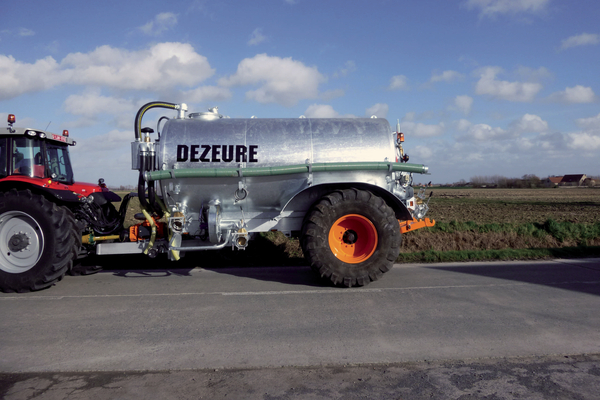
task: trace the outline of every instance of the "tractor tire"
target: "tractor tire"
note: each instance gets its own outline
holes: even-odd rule
[[[334,285],[350,287],[355,286],[363,286],[378,279],[392,267],[399,254],[401,242],[401,234],[399,224],[392,209],[387,205],[383,199],[367,191],[355,189],[347,189],[334,192],[325,196],[310,210],[305,219],[302,230],[301,243],[304,254],[313,270],[323,278],[329,279]]]
[[[76,234],[73,227],[75,223],[73,215],[67,208],[58,206],[40,195],[33,194],[28,190],[18,192],[14,189],[7,193],[0,193],[0,292],[25,292],[45,289],[61,279],[72,265],[75,250],[78,246]]]

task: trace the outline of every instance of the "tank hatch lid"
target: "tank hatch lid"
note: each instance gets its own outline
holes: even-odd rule
[[[207,121],[220,119],[224,118],[228,118],[218,113],[218,107],[213,107],[208,110],[208,112],[206,112],[192,113],[188,114],[189,118],[194,119],[205,120]]]

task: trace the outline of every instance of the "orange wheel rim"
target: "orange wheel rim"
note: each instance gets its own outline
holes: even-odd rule
[[[376,228],[370,220],[363,216],[355,214],[349,214],[338,219],[332,226],[329,232],[328,240],[330,249],[337,258],[344,262],[354,264],[362,262],[368,259],[375,252],[378,242],[378,237]]]

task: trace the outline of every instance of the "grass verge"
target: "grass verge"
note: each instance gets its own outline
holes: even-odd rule
[[[486,250],[437,251],[433,250],[400,254],[397,260],[398,263],[423,263],[446,262],[483,261],[520,260],[550,259],[553,258],[581,258],[600,257],[600,246],[578,246],[574,247],[550,248],[514,249]]]

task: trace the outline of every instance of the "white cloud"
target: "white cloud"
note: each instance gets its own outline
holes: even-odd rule
[[[466,137],[476,141],[483,141],[496,140],[503,139],[507,137],[506,131],[499,127],[493,128],[486,124],[477,124],[471,126],[466,133]]]
[[[333,77],[336,78],[346,76],[351,72],[357,71],[356,70],[356,65],[354,61],[350,60],[343,65],[345,66],[341,68],[335,72],[334,71]]]
[[[576,119],[575,123],[583,129],[590,130],[596,130],[600,132],[600,114],[599,114],[594,117]]]
[[[546,10],[550,0],[466,0],[463,4],[469,9],[478,9],[480,17],[494,17],[500,14],[538,14]]]
[[[421,145],[411,148],[411,153],[410,155],[412,159],[418,160],[421,162],[420,160],[428,160],[432,158],[434,154],[433,150],[430,147],[426,146],[419,146]]]
[[[34,63],[26,63],[16,60],[11,56],[0,55],[0,91],[0,100],[13,98],[25,93],[36,92],[67,84],[71,85],[100,86],[120,91],[125,90],[146,90],[160,94],[164,93],[169,94],[176,92],[179,87],[188,88],[193,87],[214,74],[206,58],[195,52],[191,45],[182,43],[158,43],[146,50],[132,51],[105,46],[101,46],[88,53],[70,53],[59,63],[53,58],[49,56]]]
[[[464,75],[458,72],[450,70],[445,70],[447,71],[444,71],[440,74],[433,74],[430,80],[431,83],[440,82],[447,82],[447,83],[463,79]]]
[[[473,102],[473,98],[467,95],[460,95],[462,96],[458,96],[454,99],[453,106],[453,107],[461,112],[466,115],[470,113]]]
[[[19,62],[11,56],[0,55],[0,82],[0,100],[9,99],[27,93],[46,90],[63,83],[68,80],[70,74],[60,70],[57,62],[51,56],[38,60],[34,64]]]
[[[227,88],[220,87],[216,86],[203,86],[190,90],[182,91],[180,97],[184,99],[185,102],[193,102],[197,103],[207,101],[222,101],[230,99],[232,95],[231,91]]]
[[[485,67],[480,72],[480,78],[476,85],[475,92],[479,95],[488,95],[495,98],[511,101],[524,102],[531,102],[537,94],[542,89],[542,85],[538,83],[519,82],[499,81],[496,76],[504,71],[498,67]]]
[[[262,103],[276,103],[291,107],[301,100],[319,97],[319,85],[327,80],[315,67],[309,67],[291,58],[281,58],[264,54],[259,54],[252,58],[246,58],[239,63],[236,73],[229,77],[220,79],[219,84],[226,87],[235,86],[258,85],[258,89],[246,92],[246,98]]]
[[[516,74],[526,81],[532,82],[536,82],[547,79],[552,78],[553,74],[545,67],[541,67],[537,69],[533,69],[528,67],[523,66],[519,66],[516,71]]]
[[[105,134],[97,135],[91,138],[85,138],[77,140],[77,145],[73,148],[78,150],[74,153],[79,153],[87,155],[88,162],[93,154],[102,153],[106,151],[114,150],[125,151],[129,149],[133,136],[132,132],[128,130],[113,130]]]
[[[387,88],[390,90],[408,90],[407,78],[403,75],[396,75],[391,78],[389,87]]]
[[[262,28],[256,28],[251,35],[249,42],[248,40],[248,45],[257,45],[262,42],[266,40],[267,38],[262,32]]]
[[[412,121],[406,121],[404,120],[401,125],[402,130],[407,134],[412,136],[419,137],[433,137],[440,136],[444,133],[445,129],[445,125],[443,122],[438,124],[432,124],[416,123]]]
[[[108,116],[110,121],[111,125],[124,129],[130,128],[132,124],[132,115],[135,115],[140,106],[148,101],[140,100],[135,100],[119,97],[103,96],[100,89],[87,89],[81,94],[74,94],[67,97],[63,104],[63,109],[70,114],[80,118],[67,124],[71,129],[92,126],[98,123],[101,116]]]
[[[550,97],[551,100],[560,102],[565,103],[591,103],[596,101],[596,96],[591,88],[578,85],[571,88],[568,87],[563,91],[553,93]]]
[[[517,139],[515,143],[515,147],[521,151],[528,151],[534,149],[535,149],[535,144],[531,139],[527,138],[517,138]]]
[[[567,142],[568,147],[575,150],[591,151],[595,151],[600,150],[600,136],[591,134],[587,132],[583,132],[579,133],[571,133],[567,134],[568,138],[571,139]]]
[[[19,28],[18,35],[21,36],[31,36],[35,35],[35,32],[33,30],[26,28]]]
[[[583,33],[579,35],[568,37],[570,38],[564,39],[561,43],[560,50],[563,50],[574,47],[590,45],[595,45],[600,43],[600,35],[596,34]]]
[[[328,105],[312,104],[307,109],[304,114],[307,118],[356,118],[356,116],[349,114],[342,115],[335,111],[332,106]]]
[[[375,116],[379,118],[386,118],[389,110],[389,106],[387,104],[383,103],[377,103],[371,107],[366,110],[366,116],[370,117],[374,115]]]
[[[71,114],[91,118],[103,113],[114,115],[121,113],[126,113],[129,115],[133,115],[137,109],[136,105],[126,99],[110,97],[101,95],[99,90],[87,91],[82,94],[76,94],[68,96],[63,105],[64,110]]]
[[[518,120],[513,122],[510,126],[512,130],[518,133],[540,133],[548,131],[548,123],[540,117],[536,115],[526,114]]]
[[[137,171],[131,170],[131,164],[130,143],[133,137],[131,130],[113,130],[107,133],[88,138],[80,138],[76,139],[77,145],[69,149],[74,170],[76,175],[76,179],[82,181],[95,182],[99,178],[106,178],[107,185],[134,184],[137,180]],[[101,165],[101,169],[91,167],[90,164]],[[93,159],[93,163],[89,162]]]
[[[457,130],[460,131],[467,131],[473,124],[469,121],[465,119],[460,119],[460,120],[455,122],[454,124]]]
[[[75,94],[67,97],[63,104],[63,109],[67,112],[80,118],[77,121],[69,122],[68,126],[75,128],[87,127],[96,125],[103,119],[111,125],[123,129],[131,128],[132,124],[132,118],[141,106],[149,101],[148,99],[139,99],[120,97],[106,96],[102,95],[100,89],[91,89],[87,88],[82,94]]]
[[[329,90],[322,93],[320,97],[323,101],[327,101],[331,100],[335,98],[343,97],[345,95],[345,91],[342,89],[332,89],[334,90]]]
[[[210,66],[206,58],[196,53],[190,44],[165,42],[156,44],[147,50],[131,51],[115,48],[105,45],[97,48],[89,53],[72,53],[66,56],[60,64],[63,69],[72,73],[69,83],[85,85],[99,85],[121,90],[129,89],[159,91],[170,90],[174,87],[182,85],[186,87],[195,85],[212,76],[214,71]]]
[[[177,15],[173,13],[168,12],[156,14],[155,18],[139,28],[142,32],[148,35],[157,36],[170,29],[174,27],[177,23]]]

